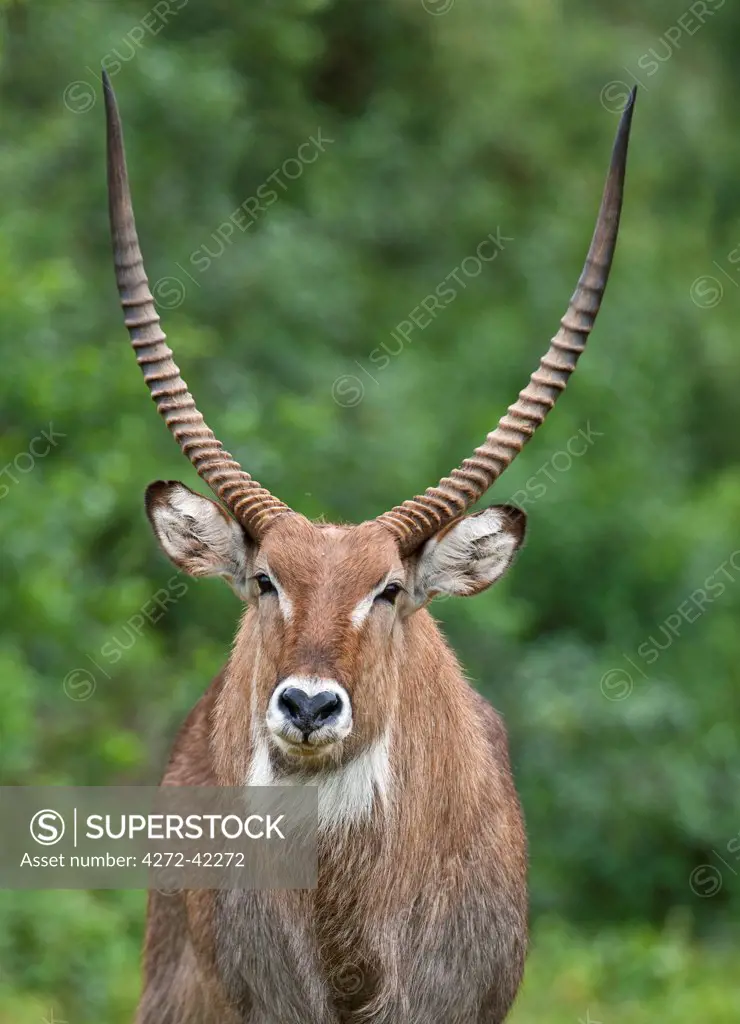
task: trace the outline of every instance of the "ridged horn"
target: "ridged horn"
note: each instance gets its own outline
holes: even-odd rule
[[[543,421],[565,387],[585,346],[599,310],[606,286],[616,245],[621,211],[628,145],[636,92],[634,87],[620,120],[596,225],[584,268],[559,330],[526,387],[486,439],[462,465],[426,492],[380,515],[377,520],[397,536],[402,554],[407,555],[474,504],[510,464]]]
[[[126,325],[136,357],[158,411],[181,448],[200,476],[249,534],[258,540],[278,516],[291,512],[290,508],[276,498],[242,469],[217,439],[198,410],[168,347],[148,284],[137,235],[128,181],[121,124],[114,93],[108,75],[103,70],[103,76],[107,129],[107,169],[110,223],[116,279]]]

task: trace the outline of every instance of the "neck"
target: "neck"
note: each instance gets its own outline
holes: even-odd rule
[[[397,745],[394,754],[403,801],[402,808],[405,823],[422,831],[432,816],[446,821],[446,833],[452,835],[456,827],[466,828],[478,802],[480,784],[492,775],[491,754],[486,729],[481,716],[482,700],[464,679],[459,663],[429,613],[421,612],[419,626],[414,636],[415,649],[409,652],[414,669],[413,684],[404,688],[404,699],[399,708]]]

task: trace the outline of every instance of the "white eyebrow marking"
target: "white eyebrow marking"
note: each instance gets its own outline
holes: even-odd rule
[[[351,613],[351,621],[354,628],[359,629],[367,617],[373,605],[375,598],[384,590],[392,573],[390,571],[379,584],[365,597],[360,601]]]
[[[280,609],[284,619],[288,621],[292,618],[293,610],[293,606],[292,602],[279,582],[270,569],[269,564],[265,561],[265,565],[264,572],[268,575],[276,590]]]

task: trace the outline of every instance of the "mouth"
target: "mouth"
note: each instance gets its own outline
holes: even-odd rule
[[[272,737],[279,750],[287,756],[306,761],[318,760],[328,756],[337,749],[338,745],[337,741],[330,741],[317,744],[312,744],[307,740],[296,742],[276,733],[272,733]]]

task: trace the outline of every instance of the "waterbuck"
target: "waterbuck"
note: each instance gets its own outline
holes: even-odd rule
[[[163,781],[167,786],[318,784],[319,812],[319,882],[316,890],[150,892],[139,1024],[496,1024],[504,1020],[520,985],[527,946],[526,840],[501,718],[468,683],[426,605],[436,595],[472,596],[484,590],[506,573],[525,537],[525,513],[503,504],[466,514],[522,449],[563,391],[590,334],[604,293],[617,238],[634,91],[621,118],[598,219],[582,275],[557,333],[527,385],[481,446],[436,486],[359,526],[316,524],[285,505],[240,467],[207,427],[166,345],[143,266],[130,198],[119,117],[110,83],[104,75],[110,217],[117,284],[132,344],[158,412],[219,504],[176,482],[154,482],[146,491],[146,510],[159,544],[176,566],[194,576],[222,576],[246,604],[230,659],[189,715],[176,740]]]

